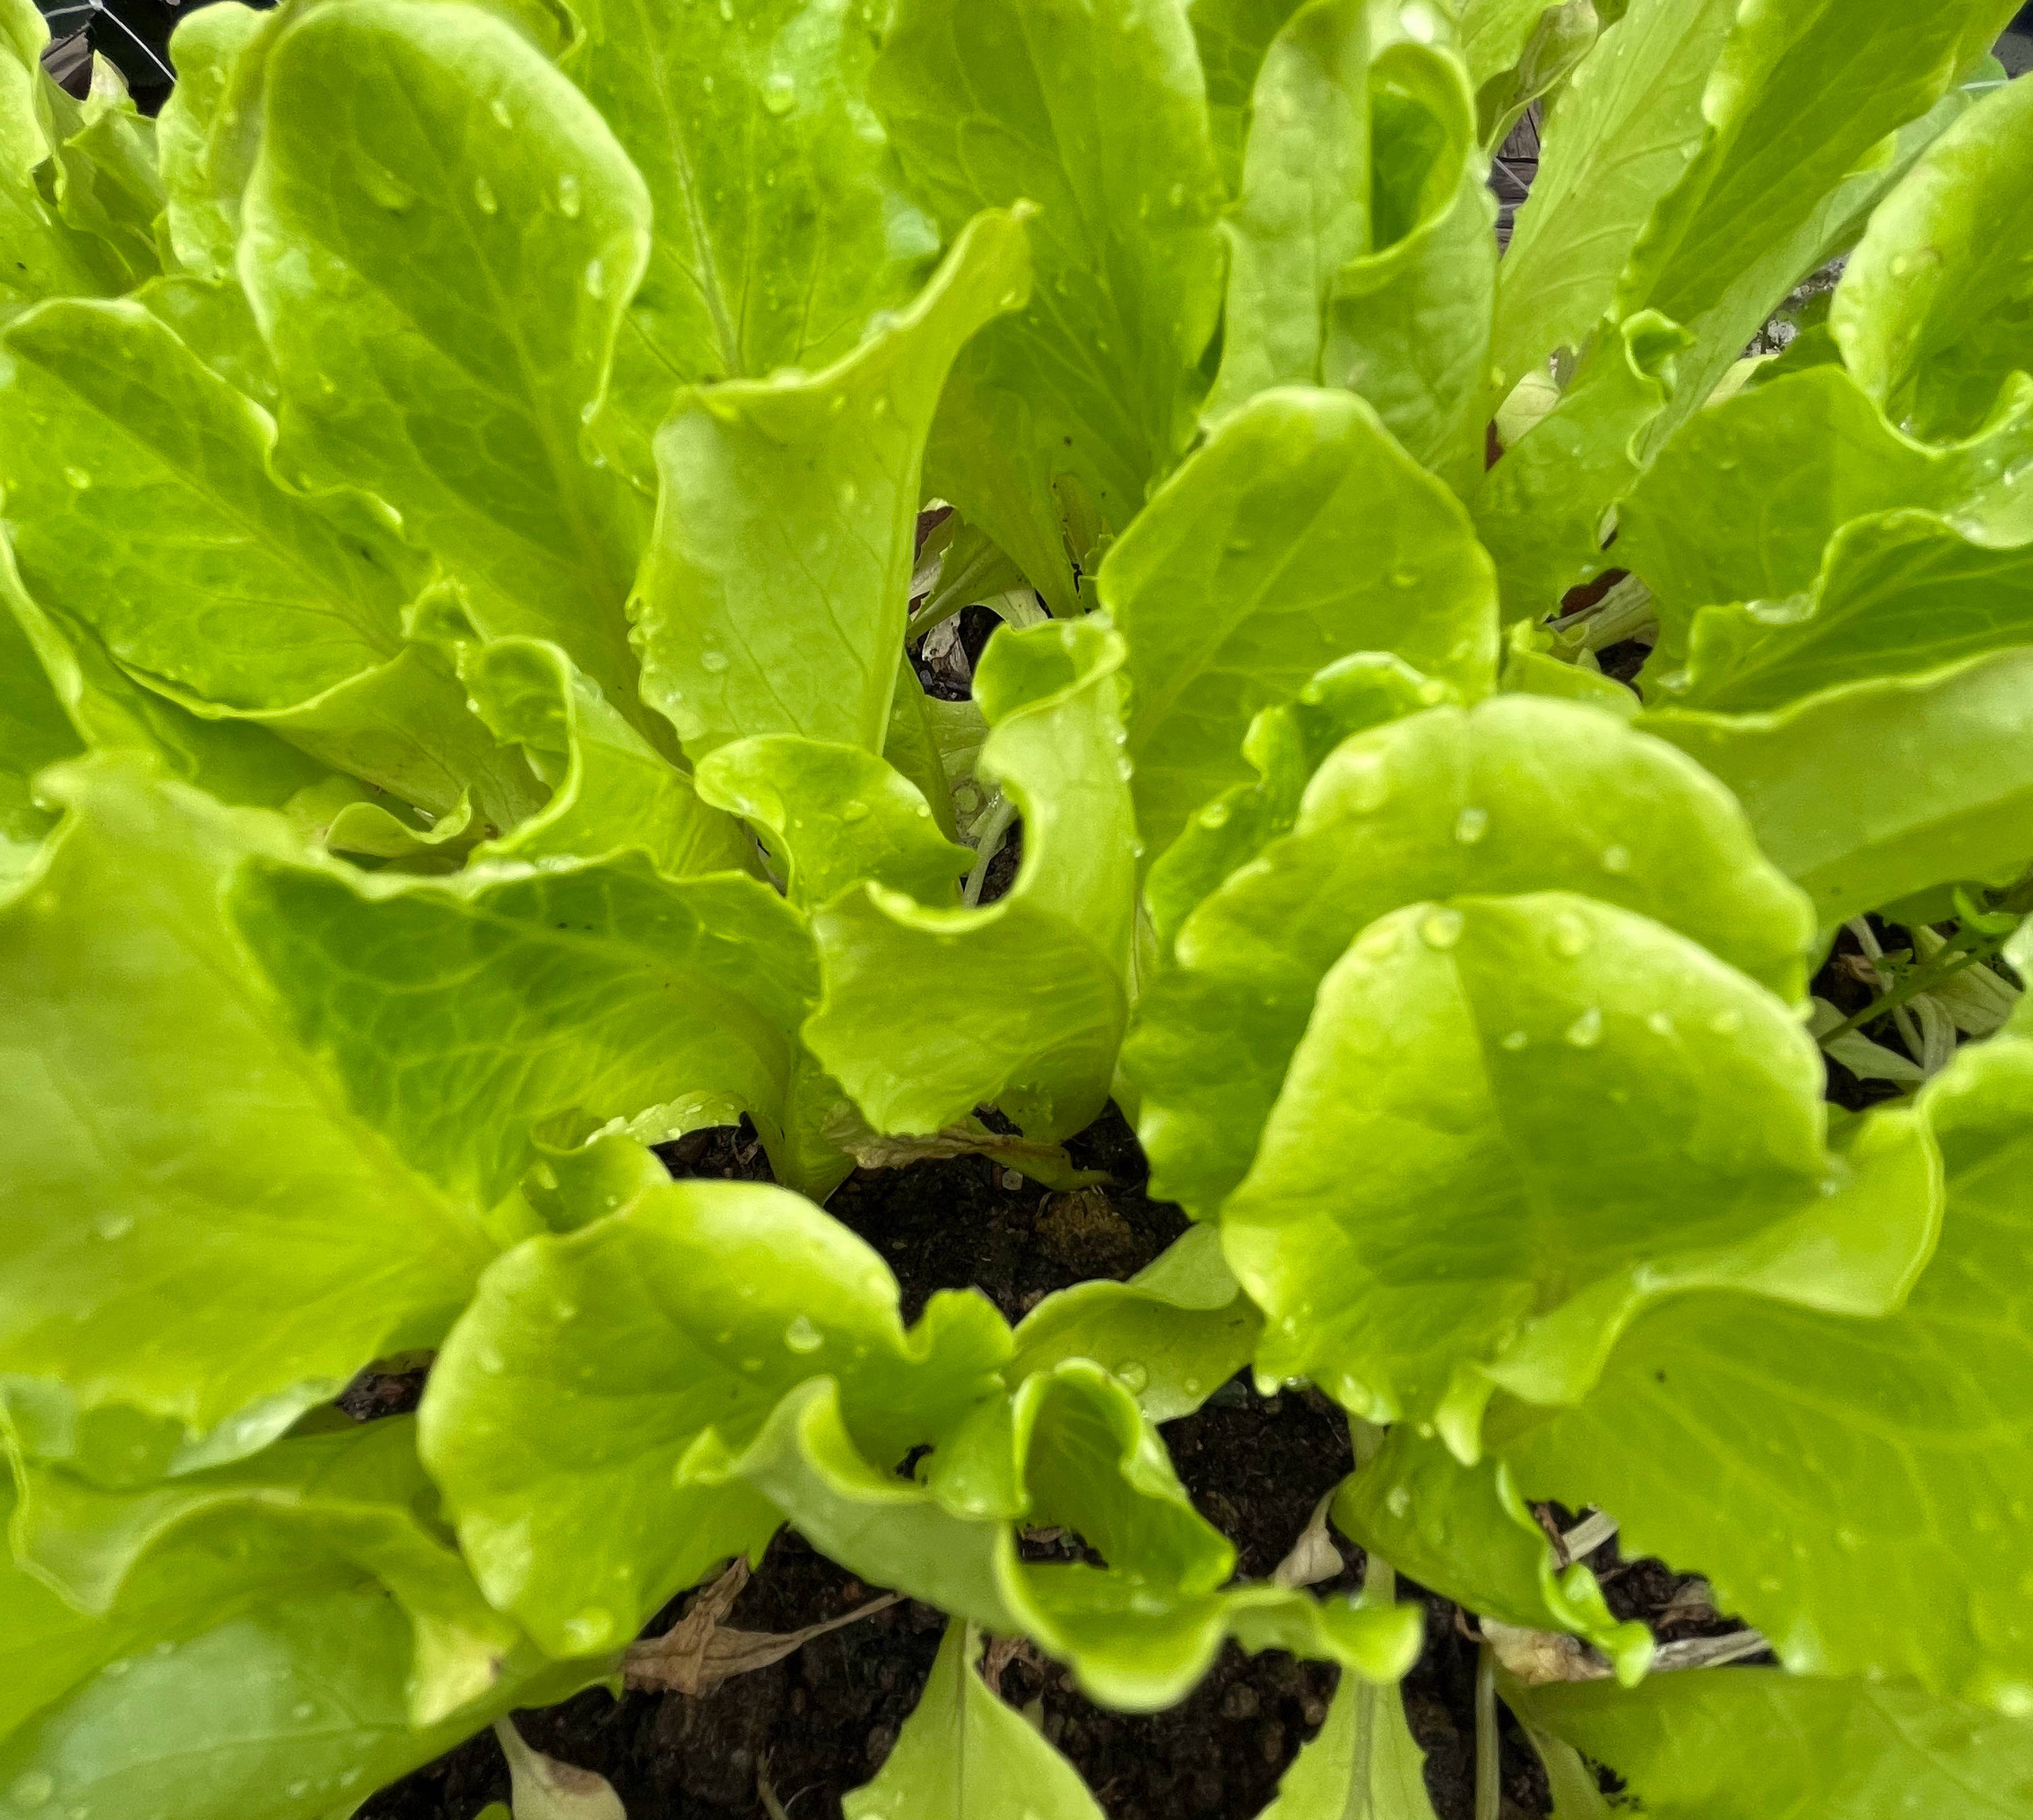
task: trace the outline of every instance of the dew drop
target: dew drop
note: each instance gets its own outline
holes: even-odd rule
[[[496,97],[489,103],[489,112],[497,125],[504,129],[512,128],[514,122],[513,115],[504,99]]]
[[[54,1792],[54,1780],[48,1773],[40,1770],[30,1770],[19,1776],[9,1787],[9,1799],[15,1806],[25,1809],[35,1809],[44,1804]]]
[[[566,1642],[575,1650],[592,1650],[605,1643],[613,1634],[615,1621],[612,1614],[603,1608],[590,1607],[567,1619],[563,1626]]]
[[[1515,1052],[1526,1048],[1529,1041],[1527,1033],[1522,1030],[1514,1030],[1500,1039],[1500,1047],[1507,1051]]]
[[[852,480],[842,480],[837,490],[837,499],[842,509],[852,509],[859,501],[859,489]]]
[[[1114,1375],[1133,1395],[1140,1394],[1148,1384],[1148,1368],[1138,1359],[1125,1360],[1115,1368]]]
[[[762,86],[762,99],[766,109],[773,114],[781,115],[788,112],[795,105],[796,98],[795,78],[787,71],[775,71],[766,78]]]
[[[588,262],[583,274],[584,287],[588,295],[596,301],[602,300],[606,294],[607,278],[603,261],[597,256]]]
[[[1197,1395],[1202,1388],[1201,1382],[1196,1377],[1187,1376],[1181,1379],[1182,1389],[1189,1396]]]
[[[1604,870],[1612,874],[1623,874],[1629,870],[1631,862],[1631,856],[1628,848],[1620,844],[1614,844],[1605,849],[1601,857],[1601,863]]]
[[[1571,959],[1578,957],[1589,947],[1592,938],[1586,924],[1578,916],[1566,912],[1556,919],[1552,936],[1552,946],[1559,955]]]
[[[709,673],[717,674],[723,672],[728,667],[729,660],[724,652],[717,649],[708,649],[702,654],[701,660],[702,667]]]
[[[1716,1014],[1709,1021],[1709,1029],[1715,1034],[1725,1036],[1734,1033],[1741,1027],[1743,1019],[1741,1012],[1735,1008],[1728,1008]]]
[[[1645,1021],[1647,1029],[1656,1034],[1663,1037],[1670,1037],[1675,1033],[1675,1026],[1670,1015],[1663,1011],[1654,1011],[1648,1015]]]
[[[92,484],[92,476],[85,470],[75,465],[67,465],[64,469],[65,479],[73,488],[80,491],[88,488]]]
[[[742,1359],[739,1362],[739,1367],[742,1371],[751,1374],[759,1373],[763,1368],[765,1361],[758,1356]]]
[[[1564,1041],[1577,1048],[1590,1048],[1600,1040],[1603,1027],[1602,1013],[1598,1007],[1590,1007],[1582,1011],[1564,1031]]]
[[[1408,590],[1416,586],[1419,578],[1417,573],[1410,568],[1401,566],[1393,569],[1389,574],[1389,582],[1393,588],[1401,590]]]
[[[1420,935],[1428,947],[1441,952],[1451,948],[1460,940],[1464,920],[1462,912],[1451,908],[1441,907],[1429,910],[1421,921]]]
[[[122,1213],[109,1213],[100,1216],[95,1222],[95,1230],[102,1239],[111,1242],[122,1239],[133,1229],[135,1221],[131,1215]]]
[[[1185,203],[1186,195],[1185,187],[1183,183],[1175,183],[1171,185],[1168,193],[1168,199],[1172,207],[1177,209],[1182,207]]]
[[[1225,802],[1218,801],[1202,809],[1197,818],[1200,825],[1207,829],[1217,829],[1225,825],[1230,816],[1230,805]]]
[[[851,799],[843,805],[840,813],[842,821],[856,822],[867,818],[870,812],[869,805],[860,799]]]
[[[123,1658],[114,1660],[106,1664],[103,1671],[105,1675],[116,1678],[123,1676],[129,1672],[131,1666],[129,1661]]]
[[[497,212],[498,203],[494,190],[485,175],[475,178],[473,189],[475,204],[484,215],[491,216]]]
[[[293,1800],[300,1799],[309,1792],[311,1785],[309,1778],[295,1778],[286,1784],[284,1792],[287,1798]]]
[[[1401,1518],[1406,1515],[1410,1508],[1411,1499],[1408,1487],[1400,1484],[1391,1487],[1386,1497],[1387,1507],[1392,1515]]]
[[[506,1362],[502,1355],[497,1351],[491,1347],[480,1349],[476,1356],[477,1363],[482,1372],[489,1375],[499,1375],[506,1370]]]
[[[1454,831],[1454,837],[1457,842],[1465,845],[1472,845],[1480,841],[1487,832],[1489,817],[1487,810],[1479,807],[1465,807],[1458,816]]]
[[[574,174],[564,173],[558,178],[556,187],[556,204],[560,211],[567,219],[575,219],[579,215],[581,207],[581,188],[578,178]]]
[[[569,1322],[577,1318],[580,1311],[578,1305],[567,1300],[559,1300],[552,1305],[552,1312],[554,1320],[560,1323]]]
[[[805,1315],[800,1314],[789,1322],[784,1331],[784,1344],[795,1353],[807,1354],[815,1351],[823,1344],[823,1336],[815,1325]]]
[[[723,21],[731,23],[735,17],[733,0],[719,0],[718,10]]]

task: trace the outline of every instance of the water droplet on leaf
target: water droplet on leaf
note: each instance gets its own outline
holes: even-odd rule
[[[560,175],[556,184],[556,203],[560,213],[568,219],[576,219],[581,210],[581,188],[579,180],[574,174],[566,173]]]
[[[1479,807],[1465,807],[1458,816],[1454,832],[1455,841],[1465,845],[1472,845],[1481,840],[1487,831],[1489,819],[1488,811]]]
[[[1148,1372],[1143,1362],[1136,1359],[1125,1360],[1115,1368],[1114,1375],[1133,1395],[1142,1393],[1148,1382]]]
[[[823,1344],[823,1334],[806,1315],[799,1314],[792,1319],[784,1330],[784,1344],[793,1352],[805,1354],[815,1351]]]
[[[1600,1040],[1603,1027],[1602,1013],[1598,1007],[1590,1007],[1582,1011],[1563,1033],[1565,1041],[1572,1046],[1581,1048],[1592,1048]]]
[[[491,185],[484,175],[475,178],[473,189],[475,204],[483,214],[491,216],[496,213],[498,207],[497,199]]]
[[[1428,947],[1442,951],[1452,948],[1458,942],[1462,929],[1464,920],[1462,912],[1446,906],[1429,910],[1420,922],[1420,935]]]

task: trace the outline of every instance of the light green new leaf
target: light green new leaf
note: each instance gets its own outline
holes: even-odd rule
[[[1291,387],[1260,395],[1227,420],[1164,487],[1103,562],[1097,589],[1128,645],[1129,738],[1139,832],[1151,849],[1168,846],[1194,810],[1249,774],[1241,742],[1256,713],[1294,699],[1317,670],[1355,652],[1387,652],[1473,698],[1493,683],[1497,633],[1494,577],[1465,512],[1446,488],[1408,458],[1365,402],[1344,393]]]
[[[1234,1549],[1192,1508],[1159,1439],[1124,1386],[1093,1362],[1074,1358],[1024,1379],[1007,1400],[987,1404],[934,1449],[920,1485],[902,1480],[868,1460],[844,1429],[833,1385],[814,1380],[785,1400],[739,1467],[815,1547],[873,1583],[891,1586],[1004,1633],[1024,1633],[1072,1669],[1090,1698],[1125,1710],[1156,1710],[1184,1698],[1231,1634],[1247,1650],[1278,1648],[1339,1664],[1372,1682],[1394,1681],[1417,1656],[1420,1625],[1414,1608],[1373,1610],[1267,1583],[1222,1588],[1234,1566]],[[1076,1531],[1108,1563],[1026,1564],[1019,1558],[1013,1527],[1016,1519]]]
[[[1645,436],[1674,393],[1676,359],[1691,338],[1655,312],[1642,312],[1620,325],[1605,323],[1574,379],[1557,402],[1485,476],[1470,499],[1477,534],[1496,562],[1507,619],[1540,619],[1555,611],[1567,592],[1622,559],[1604,550],[1605,521],[1641,472]]]
[[[852,884],[866,879],[930,906],[957,903],[956,883],[975,861],[972,850],[948,841],[938,830],[930,806],[915,787],[882,759],[862,749],[774,734],[721,745],[700,762],[697,780],[702,798],[766,831],[771,853],[785,865],[790,901],[807,909],[827,901]]]
[[[568,1140],[694,1092],[723,1093],[747,1110],[784,1180],[800,1179],[798,1025],[817,993],[815,958],[801,917],[761,880],[728,873],[672,880],[639,854],[623,853],[602,861],[481,869],[447,881],[412,880],[268,864],[256,867],[234,892],[233,915],[268,973],[302,1042],[329,1059],[353,1101],[423,1173],[491,1206],[532,1161],[532,1128]]]
[[[2020,236],[1999,231],[2033,178],[2033,90],[2009,82],[1965,114],[1938,138],[1875,214],[1845,270],[1830,309],[1829,323],[1846,364],[1865,390],[1900,421],[1918,414],[1923,436],[1968,431],[1926,407],[1939,393],[1929,368],[1938,364],[1989,380],[1972,400],[1980,418],[2008,372],[2033,368],[2033,335],[2023,305],[2033,290],[2033,264]]]
[[[1702,94],[1738,9],[1738,0],[1633,0],[1623,20],[1608,26],[1555,99],[1542,128],[1543,155],[1501,267],[1492,353],[1500,393],[1562,346],[1578,351],[1612,305],[1619,274],[1657,201],[1681,178],[1702,136]]]
[[[1931,886],[1975,878],[2008,884],[2033,851],[2033,651],[2022,646],[1928,675],[1857,682],[1807,697],[1780,711],[1735,716],[1672,709],[1643,715],[1642,729],[1679,747],[1722,781],[1742,803],[1763,852],[1810,895],[1823,927]],[[1857,771],[1858,752],[1877,755],[1868,775]]]
[[[1874,1820],[1909,1812],[1954,1815],[1957,1820],[2023,1820],[2033,1766],[2033,1725],[1935,1699],[1900,1684],[1796,1679],[1766,1668],[1660,1675],[1629,1692],[1604,1683],[1505,1689],[1506,1699],[1526,1719],[1613,1768],[1657,1820]]]
[[[934,1133],[985,1103],[998,1103],[1031,1139],[1052,1142],[1084,1128],[1106,1102],[1125,1021],[1136,860],[1134,824],[1115,695],[1123,641],[1099,620],[1002,630],[985,649],[975,678],[977,697],[993,730],[980,756],[980,775],[1004,788],[1024,816],[1024,856],[1009,894],[984,909],[934,909],[871,884],[835,899],[812,919],[823,960],[824,996],[803,1032],[809,1048],[882,1133]],[[902,979],[940,1013],[899,1025],[895,991]]]
[[[1628,1687],[1644,1677],[1653,1657],[1653,1640],[1642,1621],[1616,1622],[1593,1572],[1579,1561],[1558,1570],[1548,1538],[1523,1500],[1507,1464],[1488,1459],[1464,1467],[1440,1441],[1401,1424],[1391,1429],[1378,1452],[1343,1484],[1331,1510],[1335,1527],[1395,1569],[1481,1616],[1534,1630],[1568,1632],[1582,1637],[1612,1657],[1619,1681]]]
[[[1612,17],[1607,0],[1601,9],[1590,0],[1567,0],[1549,6],[1545,0],[1471,0],[1462,14],[1461,50],[1477,91],[1479,130],[1485,150],[1493,153],[1500,147],[1527,107],[1557,88],[1593,48],[1607,17]]]
[[[748,868],[748,846],[736,823],[702,800],[691,779],[654,750],[576,670],[556,645],[515,637],[464,646],[458,652],[459,674],[481,718],[500,740],[521,746],[534,772],[551,788],[551,802],[513,830],[482,847],[480,858],[590,858],[631,848],[646,853],[657,869],[671,878]]]
[[[1532,1495],[1602,1503],[1619,1518],[1629,1551],[1657,1554],[1711,1579],[1720,1605],[1762,1629],[1788,1669],[1802,1674],[1903,1678],[2022,1717],[2033,1705],[2033,1591],[2020,1564],[2025,1492],[2033,1473],[2033,1315],[2024,1264],[2033,1241],[2033,1042],[2005,1035],[1964,1052],[1921,1101],[1944,1153],[1948,1198],[1940,1248],[1902,1310],[1878,1321],[1839,1317],[1724,1294],[1686,1298],[1644,1316],[1621,1342],[1595,1392],[1578,1407],[1537,1423],[1522,1409],[1492,1415],[1491,1438]]]
[[[1932,449],[1901,435],[1840,365],[1821,365],[1751,389],[1694,417],[1658,455],[1619,508],[1616,561],[1642,578],[1658,600],[1663,643],[1669,652],[1678,650],[1693,611],[1704,605],[1784,600],[1813,587],[1830,540],[1842,526],[1859,518],[1897,510],[1936,511],[1982,542],[2024,543],[2033,533],[2033,387],[2004,404],[1985,429],[1968,440]]]
[[[1853,521],[1832,538],[1811,592],[1790,600],[1702,608],[1694,616],[1685,673],[1660,679],[1674,704],[1741,713],[1783,708],[1810,693],[1847,684],[1932,671],[2000,649],[2033,642],[2033,545],[1995,549],[1973,542],[1933,513],[1895,512]]]
[[[1280,1781],[1276,1798],[1261,1813],[1258,1820],[1436,1820],[1425,1781],[1424,1755],[1411,1733],[1401,1691],[1395,1687],[1376,1687],[1352,1675],[1342,1676],[1320,1732],[1304,1746]],[[1370,1578],[1380,1578],[1380,1567],[1370,1567]]]
[[[870,101],[890,134],[912,188],[950,237],[979,210],[1028,199],[1040,207],[1031,238],[1037,280],[1026,310],[986,333],[964,364],[992,424],[1024,440],[1016,458],[1046,462],[1031,487],[1063,471],[1079,478],[1104,522],[1123,527],[1189,437],[1199,387],[1195,371],[1218,317],[1222,266],[1215,221],[1225,200],[1209,133],[1206,93],[1184,6],[1177,0],[900,0],[871,81]],[[973,462],[941,471],[941,489],[1032,574],[1029,555]],[[1028,432],[1012,408],[1028,409]]]
[[[162,108],[158,124],[167,237],[181,265],[200,278],[232,281],[241,217],[241,200],[258,152],[266,58],[283,21],[278,16],[230,1],[204,7],[180,22],[170,48],[178,78]]]
[[[0,1564],[0,1777],[16,1808],[115,1814],[170,1812],[192,1820],[322,1820],[452,1746],[494,1711],[568,1696],[584,1675],[545,1665],[511,1624],[489,1610],[455,1554],[423,1512],[433,1495],[416,1461],[407,1422],[395,1420],[361,1432],[284,1442],[237,1475],[208,1474],[125,1497],[73,1491],[67,1502],[74,1536],[118,1571],[117,1594],[103,1615],[83,1614],[21,1566]],[[462,1712],[419,1710],[417,1695],[458,1695],[462,1666],[468,1669]]]
[[[1027,1719],[989,1691],[973,1668],[983,1639],[975,1628],[957,1620],[950,1621],[924,1691],[875,1780],[844,1796],[841,1803],[848,1820],[1101,1820],[1101,1811],[1076,1773]]]
[[[1325,667],[1301,689],[1295,701],[1260,712],[1241,742],[1242,757],[1258,774],[1256,783],[1234,785],[1202,807],[1153,865],[1145,882],[1144,902],[1162,953],[1169,959],[1173,942],[1185,917],[1232,873],[1294,827],[1311,775],[1335,746],[1349,735],[1458,697],[1447,685],[1423,678],[1393,656],[1358,652]]]
[[[938,230],[903,196],[885,139],[864,99],[877,36],[856,9],[833,0],[778,0],[727,9],[676,6],[669,0],[583,0],[572,8],[581,32],[561,63],[608,121],[648,185],[655,223],[650,262],[617,346],[614,392],[638,468],[654,486],[648,443],[681,386],[829,365],[860,340],[881,312],[906,301],[938,247]]]
[[[1821,1054],[1786,1005],[1662,924],[1567,891],[1410,905],[1372,924],[1328,975],[1247,1175],[1221,1209],[1224,1254],[1267,1321],[1256,1366],[1264,1377],[1309,1377],[1369,1421],[1436,1420],[1459,1458],[1474,1459],[1481,1409],[1496,1383],[1539,1402],[1571,1402],[1588,1390],[1617,1334],[1647,1302],[1681,1287],[1720,1284],[1871,1314],[1896,1304],[1930,1250],[1940,1212],[1938,1173],[1923,1134],[1899,1127],[1848,1157],[1825,1149]]]
[[[1746,336],[1821,256],[1825,203],[1852,174],[1893,158],[1900,129],[1928,114],[2011,19],[2011,0],[1963,0],[1919,8],[1890,0],[1793,0],[1788,5],[1746,4],[1713,60],[1702,59],[1703,133],[1697,150],[1639,236],[1617,284],[1614,311],[1621,318],[1649,306],[1691,331],[1708,359],[1696,397],[1739,355]],[[1773,246],[1788,250],[1781,264],[1763,256]]]
[[[204,1430],[259,1399],[331,1396],[360,1365],[397,1345],[429,1343],[447,1321],[496,1248],[474,1215],[410,1174],[376,1131],[346,1109],[337,1080],[296,1044],[225,917],[221,896],[247,854],[288,852],[281,824],[263,817],[219,810],[190,790],[145,780],[130,766],[104,763],[45,774],[44,787],[72,809],[51,843],[45,868],[6,908],[0,1024],[9,1051],[0,1078],[9,1129],[0,1310],[0,1370],[64,1378],[85,1405],[125,1400]]]
[[[999,1387],[1009,1333],[991,1305],[970,1293],[941,1292],[908,1334],[899,1319],[896,1281],[872,1248],[801,1198],[770,1186],[689,1181],[646,1190],[622,1211],[568,1236],[530,1239],[492,1269],[439,1356],[421,1411],[421,1447],[482,1586],[554,1654],[582,1655],[623,1644],[656,1607],[729,1553],[758,1553],[781,1519],[732,1467],[785,1393],[822,1375],[838,1384],[853,1448],[885,1474],[914,1444],[938,1437]]]
[[[1296,828],[1208,899],[1185,925],[1175,943],[1180,968],[1160,976],[1145,995],[1124,1064],[1145,1096],[1139,1130],[1154,1167],[1154,1191],[1209,1218],[1245,1173],[1324,977],[1365,927],[1401,905],[1455,896],[1554,889],[1583,892],[1673,927],[1789,1000],[1804,993],[1803,957],[1814,926],[1807,905],[1758,854],[1741,811],[1713,779],[1662,744],[1634,734],[1608,714],[1567,701],[1509,695],[1466,711],[1440,708],[1355,735],[1315,773]]]
[[[1326,308],[1339,268],[1369,249],[1370,140],[1368,0],[1307,0],[1272,42],[1254,88],[1238,200],[1222,224],[1229,254],[1221,367],[1202,415],[1213,423],[1271,386],[1319,383]]]
[[[1440,22],[1425,0],[1407,0],[1376,15],[1381,47],[1370,71],[1372,250],[1344,266],[1335,278],[1320,364],[1324,381],[1361,394],[1407,450],[1466,499],[1483,473],[1486,426],[1498,395],[1489,392],[1489,355],[1496,275],[1496,206],[1477,132],[1474,99],[1458,56],[1436,39]]]
[[[824,372],[723,383],[687,392],[656,439],[661,491],[656,526],[634,612],[646,696],[675,726],[694,760],[735,738],[781,733],[880,752],[907,619],[923,448],[946,371],[959,349],[987,322],[1023,302],[1029,272],[1024,229],[1018,213],[989,212],[972,222],[912,308]]]
[[[1162,1423],[1191,1413],[1251,1358],[1262,1321],[1222,1259],[1217,1233],[1211,1228],[1194,1228],[1127,1283],[1096,1279],[1046,1296],[1018,1325],[1009,1377],[1013,1383],[1072,1358],[1088,1358],[1105,1367],[1132,1392],[1148,1420]]]
[[[285,24],[264,60],[260,155],[245,196],[238,268],[275,358],[283,393],[283,455],[303,470],[361,485],[400,510],[407,535],[440,557],[470,591],[475,622],[489,635],[532,635],[556,641],[653,743],[668,738],[640,703],[623,610],[641,540],[639,500],[618,476],[582,457],[583,418],[601,397],[619,323],[648,257],[650,206],[641,179],[593,107],[512,26],[477,7],[417,0],[362,0],[301,13]]]

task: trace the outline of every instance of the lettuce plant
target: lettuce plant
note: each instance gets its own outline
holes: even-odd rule
[[[507,1713],[608,1681],[652,1613],[787,1523],[852,1571],[952,1615],[923,1706],[854,1815],[1092,1814],[1077,1776],[974,1675],[982,1631],[1028,1637],[1100,1702],[1150,1710],[1181,1698],[1227,1639],[1339,1664],[1342,1691],[1279,1796],[1279,1816],[1428,1814],[1395,1683],[1419,1647],[1395,1570],[1499,1624],[1567,1638],[1574,1678],[1504,1681],[1569,1815],[1603,1811],[1586,1754],[1660,1815],[2025,1814],[2033,1779],[2033,1025],[2017,997],[2033,819],[2033,97],[1984,61],[2010,0],[306,0],[199,11],[176,34],[177,91],[151,122],[103,69],[80,103],[42,75],[39,17],[8,0],[0,74],[0,1032],[4,1032],[0,1384],[13,1483],[0,1614],[0,1793],[8,1813],[322,1820]],[[852,1168],[980,1150],[1051,1187],[1076,1180],[1062,1146],[1114,1098],[1194,1227],[1142,1275],[1050,1296],[1017,1325],[957,1284],[906,1325],[889,1267],[824,1207]],[[1358,1598],[1234,1579],[1235,1550],[1188,1500],[1158,1431],[1239,1370],[1317,1385],[1348,1411],[1361,1462],[1331,1514],[1370,1559]],[[1526,1498],[1602,1508],[1764,1633],[1777,1667],[1674,1672],[1540,1532]],[[1870,1003],[1815,1015],[1833,1052],[1915,1085],[1861,1113],[1829,1105],[1809,982],[1849,925]],[[650,1146],[746,1116],[775,1182],[671,1181]],[[928,697],[908,648],[975,602],[1001,615],[964,703]],[[1499,263],[1487,158],[1543,98],[1544,162]],[[434,1354],[419,1414],[355,1426],[331,1402],[365,1366]],[[1779,357],[1742,353],[1797,283],[1844,252],[1840,282]],[[1091,1560],[1027,1562],[1033,1525],[1075,1531]],[[1014,881],[982,901],[993,850],[1021,820]]]

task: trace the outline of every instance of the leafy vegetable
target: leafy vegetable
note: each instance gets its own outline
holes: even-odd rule
[[[1495,1646],[1518,1628],[1571,1684],[1502,1682],[1567,1814],[1605,1813],[1591,1760],[1659,1814],[2017,1814],[2025,1805],[2033,1634],[2024,1575],[2033,822],[2033,282],[2019,205],[2033,166],[2033,94],[1981,62],[2008,1],[1463,0],[301,0],[193,13],[157,121],[101,66],[80,100],[48,79],[40,13],[0,5],[0,1436],[10,1467],[0,1593],[0,1789],[9,1811],[326,1820],[509,1712],[613,1681],[658,1608],[790,1527],[851,1573],[948,1615],[920,1706],[849,1814],[1091,1820],[1099,1798],[976,1671],[984,1633],[1028,1642],[1098,1702],[1144,1712],[1183,1699],[1229,1642],[1336,1665],[1338,1689],[1271,1812],[1432,1820],[1398,1680],[1421,1649],[1401,1571],[1483,1624],[1480,1811],[1496,1811]],[[949,1157],[1104,1201],[1115,1186],[1072,1141],[1114,1100],[1193,1227],[1145,1266],[1001,1310],[964,1284],[908,1283],[825,1205],[848,1175]],[[1242,1579],[1161,1433],[1245,1370],[1338,1401],[1361,1463],[1318,1508],[1368,1553],[1360,1595]],[[1759,1629],[1777,1668],[1680,1671],[1526,1500],[1593,1507]],[[1538,99],[1544,163],[1499,262],[1486,158]],[[745,1179],[669,1179],[667,1142],[744,1121]],[[370,1366],[429,1373],[417,1416],[355,1424],[347,1383]],[[1745,345],[1834,253],[1848,262],[1777,360]],[[507,1730],[521,1812],[560,1777]]]

